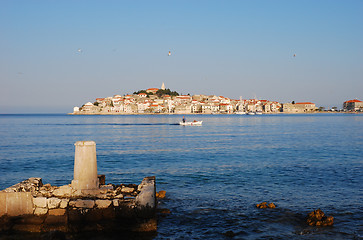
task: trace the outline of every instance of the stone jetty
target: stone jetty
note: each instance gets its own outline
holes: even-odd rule
[[[109,230],[116,231],[131,231],[148,232],[157,230],[156,211],[156,196],[155,177],[145,177],[139,185],[134,184],[124,185],[105,184],[105,175],[97,175],[96,143],[92,141],[81,141],[75,143],[75,153],[74,178],[70,184],[58,187],[43,183],[41,178],[31,178],[0,191],[0,231],[46,232],[53,231],[72,232]]]

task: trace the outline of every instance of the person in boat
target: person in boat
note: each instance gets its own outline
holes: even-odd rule
[[[185,122],[186,121],[184,115],[182,120],[184,124]]]

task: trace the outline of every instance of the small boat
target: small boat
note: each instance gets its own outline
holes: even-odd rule
[[[256,111],[256,115],[262,115],[262,111]]]
[[[253,112],[249,112],[246,114],[251,115],[255,115],[257,113]]]
[[[194,120],[193,122],[183,122],[183,121],[178,123],[181,125],[184,126],[189,126],[200,125],[198,126],[202,125],[202,122],[204,121],[198,121]]]

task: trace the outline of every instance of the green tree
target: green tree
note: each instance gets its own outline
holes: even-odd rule
[[[175,96],[179,96],[179,93],[175,92],[177,91],[172,91],[169,89],[164,89],[166,90],[159,89],[156,93],[157,96],[160,97],[164,96],[165,95]]]
[[[322,106],[318,108],[318,112],[319,111],[321,112],[325,110],[325,107],[322,107]]]
[[[147,90],[139,90],[139,91],[132,93],[136,95],[140,93],[144,93],[149,94],[145,91]]]

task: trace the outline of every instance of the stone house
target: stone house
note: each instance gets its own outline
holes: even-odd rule
[[[192,113],[201,113],[202,111],[202,104],[195,103],[197,104],[192,104]]]
[[[202,107],[202,113],[211,114],[212,112],[212,105],[210,104],[204,104],[200,107]]]
[[[127,103],[129,104],[125,104],[124,107],[124,112],[127,113],[131,114],[132,113],[137,113],[138,109],[138,108],[137,104],[133,103]]]
[[[264,103],[263,106],[263,112],[267,113],[271,112],[271,103]]]
[[[94,111],[98,108],[91,103],[92,102],[88,102],[82,106],[81,111],[89,112],[93,112]]]
[[[151,93],[156,94],[156,92],[160,89],[156,88],[150,88],[146,90],[147,93]]]
[[[233,112],[233,106],[230,104],[223,103],[219,104],[219,111],[225,113],[229,113]]]
[[[316,107],[314,103],[308,102],[300,102],[298,103],[284,103],[283,106],[283,112],[290,113],[299,113],[314,112],[316,109]]]
[[[138,97],[142,98],[146,98],[147,96],[147,94],[145,93],[140,93],[139,92]]]
[[[363,102],[359,100],[355,99],[353,100],[349,100],[343,103],[343,109],[346,111],[363,111]]]
[[[138,109],[138,113],[144,113],[146,109],[148,109],[150,105],[150,103],[146,102],[138,102],[137,105]]]
[[[179,114],[188,114],[192,113],[192,105],[190,104],[183,104],[175,106],[174,113]]]
[[[162,105],[155,103],[154,103],[149,106],[151,107],[149,107],[151,112],[156,113],[165,112],[167,111],[165,107]]]

